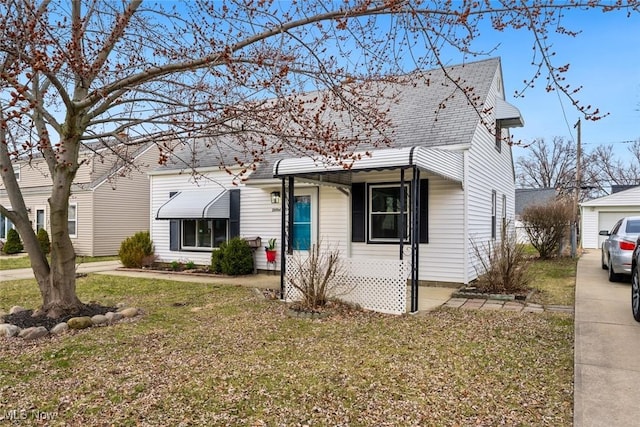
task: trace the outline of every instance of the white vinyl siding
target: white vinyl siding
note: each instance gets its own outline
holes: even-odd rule
[[[515,216],[515,182],[511,147],[504,143],[500,152],[495,149],[495,137],[486,126],[478,122],[473,142],[468,154],[467,171],[465,186],[468,196],[468,217],[467,256],[469,260],[467,264],[467,275],[468,281],[473,281],[477,276],[475,256],[470,241],[480,244],[487,242],[491,239],[492,195],[490,189],[494,189],[497,194],[504,194],[506,198],[506,221],[513,221]],[[496,97],[501,92],[499,74],[495,75],[485,107],[491,107]],[[496,231],[496,239],[502,239],[500,227]],[[487,183],[491,183],[491,187],[487,188]],[[507,134],[505,129],[503,135]]]

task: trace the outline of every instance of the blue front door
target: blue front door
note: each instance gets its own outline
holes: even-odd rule
[[[309,195],[294,196],[293,236],[293,250],[309,250],[311,243],[312,218],[311,217],[311,196]]]

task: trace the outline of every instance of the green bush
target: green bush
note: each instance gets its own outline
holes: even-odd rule
[[[248,242],[241,238],[237,237],[228,241],[223,250],[224,252],[220,261],[222,273],[233,276],[253,273],[253,254]]]
[[[118,255],[123,266],[129,268],[140,268],[144,266],[148,266],[153,263],[154,255],[154,247],[148,231],[139,232],[129,237],[122,242],[120,248]]]
[[[223,242],[219,248],[213,250],[211,256],[211,264],[210,268],[211,272],[219,274],[222,273],[222,260],[224,256],[224,250],[227,244]]]
[[[4,254],[13,254],[20,253],[24,249],[20,237],[18,233],[15,229],[9,229],[7,233],[7,238],[5,243],[3,247]]]
[[[51,247],[51,245],[49,237],[47,232],[45,228],[40,228],[38,231],[37,236],[42,252],[46,255],[50,253]]]

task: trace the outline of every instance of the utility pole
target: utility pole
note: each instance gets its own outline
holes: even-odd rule
[[[581,121],[579,118],[574,127],[577,131],[576,167],[574,195],[573,212],[573,218],[574,218],[571,231],[571,256],[575,258],[577,254],[578,238],[578,229],[579,213],[578,209],[579,197],[581,186]]]

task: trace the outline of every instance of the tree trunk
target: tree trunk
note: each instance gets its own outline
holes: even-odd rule
[[[51,255],[50,270],[48,274],[42,274],[34,269],[40,288],[43,304],[37,313],[45,314],[49,317],[56,318],[69,314],[78,313],[85,305],[76,296],[76,274],[75,251],[69,236],[68,219],[69,198],[71,193],[71,186],[75,173],[60,166],[52,178],[53,182],[52,193],[49,199],[51,238]]]

